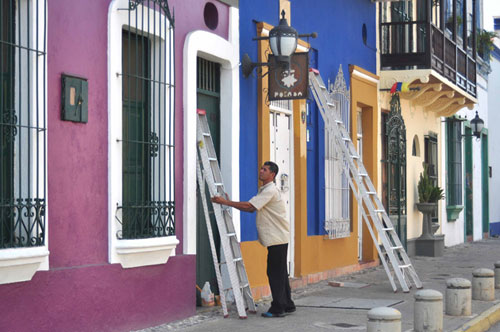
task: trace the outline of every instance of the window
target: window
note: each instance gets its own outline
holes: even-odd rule
[[[2,0],[0,4],[0,225],[0,265],[2,269],[0,276],[0,284],[30,280],[37,270],[47,270],[49,256],[46,233],[47,226],[46,213],[46,173],[47,169],[46,154],[46,17],[46,0]]]
[[[1,82],[0,97],[0,249],[43,246],[45,242],[46,226],[45,214],[46,208],[46,183],[45,179],[46,169],[46,142],[45,81],[46,77],[45,66],[45,30],[43,18],[45,7],[45,1],[27,0],[5,0],[0,3],[0,78]]]
[[[424,164],[426,165],[428,174],[434,185],[438,186],[438,157],[437,136],[434,134],[430,134],[425,137],[425,151]]]
[[[415,135],[413,139],[412,146],[412,156],[420,156],[420,145],[417,134]]]
[[[108,78],[110,82],[110,201],[112,213],[110,220],[111,263],[119,262],[125,267],[131,267],[164,263],[178,242],[175,237],[174,198],[174,91],[173,22],[167,1],[161,0],[152,0],[146,5],[139,1],[118,0],[113,3],[110,9],[110,37],[109,68]],[[163,254],[150,254],[159,251]]]
[[[336,145],[334,134],[325,129],[325,229],[329,238],[341,238],[350,236],[351,227],[350,218],[350,190],[347,175],[344,171],[347,166],[340,150]],[[330,95],[336,107],[336,114],[326,115],[332,116],[336,119],[341,119],[346,128],[350,128],[350,93],[346,85],[343,73],[341,66],[334,83],[330,88]]]
[[[463,176],[462,165],[462,125],[461,121],[455,118],[448,118],[446,122],[446,140],[447,162],[447,180],[446,195],[448,220],[456,220],[460,211],[462,210],[462,190],[463,186],[462,181]]]

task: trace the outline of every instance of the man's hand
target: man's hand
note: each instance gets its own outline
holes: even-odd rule
[[[255,208],[251,203],[247,202],[237,202],[231,201],[220,196],[215,196],[211,198],[212,202],[217,204],[226,205],[237,209],[241,211],[248,212],[253,212],[257,210]]]
[[[227,205],[226,203],[227,201],[223,197],[219,196],[215,196],[211,198],[211,201],[214,203],[220,204]]]

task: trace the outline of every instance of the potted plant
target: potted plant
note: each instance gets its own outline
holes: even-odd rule
[[[488,62],[491,52],[494,48],[494,38],[498,35],[494,32],[491,32],[483,29],[479,29],[477,33],[476,43],[477,45],[477,52],[480,57],[484,60]]]
[[[418,209],[423,215],[423,228],[421,237],[426,239],[433,238],[433,232],[431,232],[432,228],[431,223],[431,215],[437,208],[438,201],[444,198],[443,190],[438,186],[434,185],[428,174],[428,170],[426,165],[424,165],[424,171],[420,175],[419,181],[417,186],[419,199],[419,203],[416,204]]]

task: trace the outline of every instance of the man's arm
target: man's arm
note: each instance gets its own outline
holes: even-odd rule
[[[222,205],[226,205],[237,209],[241,211],[248,212],[252,212],[256,211],[256,209],[251,203],[247,202],[238,202],[227,200],[220,196],[215,196],[211,198],[211,199],[213,203],[221,204]]]

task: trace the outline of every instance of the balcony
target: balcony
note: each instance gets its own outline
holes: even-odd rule
[[[380,43],[381,89],[388,89],[396,82],[410,82],[410,88],[418,88],[418,91],[406,92],[401,94],[401,98],[410,99],[417,105],[423,106],[426,110],[435,112],[440,116],[450,116],[465,106],[471,109],[477,101],[476,70],[475,50],[468,48],[468,52],[460,46],[464,42],[457,37],[458,43],[453,40],[449,31],[445,32],[437,27],[428,20],[412,21],[407,20],[400,22],[380,22]]]

